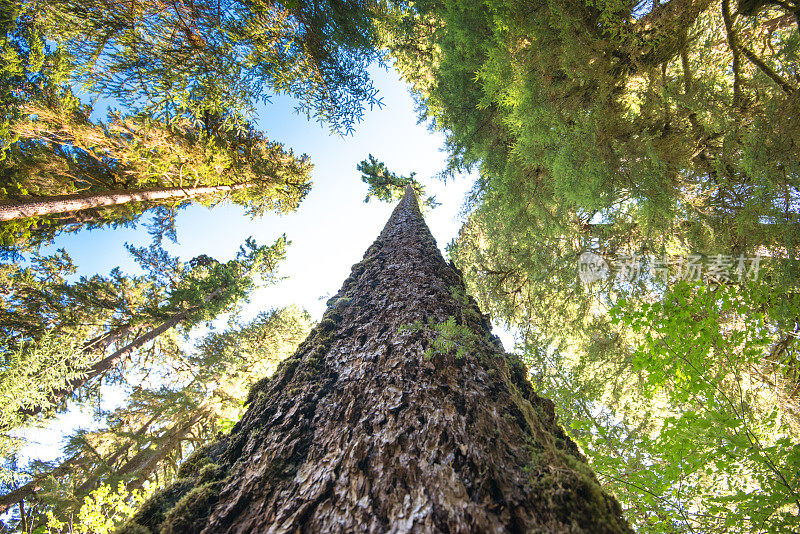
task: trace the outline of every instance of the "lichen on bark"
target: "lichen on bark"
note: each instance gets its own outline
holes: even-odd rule
[[[557,423],[552,403],[534,393],[523,364],[505,353],[473,299],[467,298],[460,272],[444,261],[420,213],[415,194],[409,189],[377,239],[334,297],[319,325],[270,379],[259,382],[249,396],[249,409],[228,435],[190,457],[177,482],[154,497],[121,531],[125,534],[191,532],[209,534],[267,532],[629,532],[615,500],[603,492],[581,453]],[[441,323],[452,317],[471,331],[469,351],[425,358],[425,350],[433,342],[427,329],[408,329],[405,325]]]

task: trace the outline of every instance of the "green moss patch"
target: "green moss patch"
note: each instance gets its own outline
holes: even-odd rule
[[[222,483],[218,481],[204,483],[195,487],[180,499],[173,508],[168,511],[160,530],[160,534],[180,534],[199,533],[204,527],[207,519],[218,500]]]

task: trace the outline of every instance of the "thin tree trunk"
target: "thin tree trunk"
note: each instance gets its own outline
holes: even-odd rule
[[[95,378],[104,374],[118,365],[129,356],[131,352],[154,340],[160,335],[187,319],[192,314],[200,309],[200,306],[195,306],[187,310],[175,314],[169,319],[135,339],[123,347],[95,363],[80,376],[69,381],[65,386],[51,391],[48,400],[49,405],[57,404],[64,400],[80,388]],[[27,408],[22,408],[18,411],[23,415],[33,416],[43,411],[47,405],[38,405]],[[204,300],[208,302],[221,294],[222,288],[216,290]]]
[[[101,466],[106,466],[110,469],[113,469],[118,460],[130,449],[136,439],[142,436],[161,415],[163,410],[154,415],[134,433],[129,436],[129,440],[122,446],[116,449],[110,457],[105,459],[101,458],[100,466],[92,472],[83,483],[74,490],[73,494],[77,501],[83,503],[83,498],[96,488],[102,477],[110,472]]]
[[[129,323],[121,325],[99,335],[85,342],[82,347],[83,352],[86,354],[97,352],[104,352],[108,347],[129,334],[133,331],[134,325]],[[143,325],[137,325],[141,327]]]
[[[46,474],[36,477],[26,484],[4,495],[0,496],[0,516],[16,504],[33,495],[44,487],[45,480],[51,477],[56,478],[60,477],[68,473],[73,469],[81,464],[84,460],[81,456],[76,454],[63,462],[58,466]]]
[[[118,205],[136,201],[150,201],[189,198],[193,198],[220,192],[232,191],[247,188],[249,184],[233,184],[229,185],[194,187],[185,188],[179,187],[151,189],[138,189],[109,191],[101,193],[61,195],[57,196],[30,197],[23,201],[0,203],[0,221],[5,221],[38,216],[72,212],[106,206]]]
[[[24,505],[24,499],[19,502],[20,523],[21,531],[27,533],[28,531],[26,513]]]
[[[467,296],[459,271],[445,263],[419,211],[415,193],[409,188],[379,237],[347,279],[318,326],[268,382],[261,381],[248,410],[230,433],[188,458],[183,478],[145,504],[119,534],[152,532],[222,534],[312,532],[567,532],[628,533],[618,503],[604,492],[576,446],[557,423],[552,402],[536,395],[527,377],[527,367],[503,351],[487,320]],[[452,316],[458,327],[442,327]],[[210,462],[214,469],[199,469]]]
[[[159,443],[155,451],[151,450],[141,451],[145,454],[135,456],[114,474],[121,475],[134,475],[127,485],[128,490],[140,489],[158,467],[162,460],[168,456],[185,438],[192,428],[202,417],[203,413],[198,411],[187,421],[173,426],[159,439]]]

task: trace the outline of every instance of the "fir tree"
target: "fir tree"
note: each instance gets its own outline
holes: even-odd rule
[[[242,412],[249,388],[259,379],[272,373],[278,363],[291,353],[311,327],[308,315],[295,308],[285,308],[260,314],[250,322],[206,335],[193,348],[167,343],[159,348],[158,367],[170,370],[151,388],[146,379],[138,380],[125,404],[105,416],[105,424],[96,430],[81,430],[71,437],[63,452],[66,459],[54,465],[35,463],[16,473],[17,478],[28,482],[7,485],[8,491],[0,497],[0,512],[16,509],[15,519],[21,522],[20,503],[26,512],[25,523],[34,527],[62,522],[62,527],[84,532],[78,519],[110,514],[109,510],[103,510],[97,496],[106,494],[111,490],[126,500],[133,499],[142,488],[150,492],[180,477],[181,464],[190,452],[202,448],[221,431],[229,428]],[[122,507],[107,533],[124,517],[126,507]],[[134,372],[146,376],[149,371],[143,366]]]
[[[88,387],[96,391],[100,379],[123,368],[134,355],[177,326],[187,331],[193,326],[233,310],[245,300],[254,286],[257,276],[264,284],[274,280],[278,263],[285,254],[285,237],[270,246],[258,246],[251,240],[241,247],[235,259],[223,263],[202,255],[184,265],[157,246],[131,250],[154,283],[142,285],[142,279],[128,279],[115,270],[110,280],[99,277],[83,279],[72,286],[50,276],[52,262],[40,261],[34,269],[15,268],[13,279],[28,282],[6,299],[2,325],[6,345],[0,381],[3,385],[3,407],[0,427],[4,433],[16,427],[31,423],[38,414],[50,415],[64,405],[64,401],[77,393],[86,396]]]
[[[266,139],[253,125],[255,106],[277,92],[297,97],[300,110],[342,132],[351,132],[366,103],[380,105],[365,69],[376,56],[371,17],[377,6],[369,4],[317,2],[303,6],[278,3],[219,2],[166,5],[151,1],[136,4],[53,2],[33,0],[15,4],[4,11],[2,45],[4,61],[0,73],[0,90],[7,105],[0,120],[0,221],[0,242],[9,256],[49,241],[60,231],[133,224],[144,211],[156,207],[177,208],[190,198],[214,205],[225,197],[245,206],[250,215],[295,209],[309,189],[310,163]],[[72,89],[81,84],[93,98],[110,98],[124,110],[110,112],[105,123],[90,119],[93,107],[80,104]]]
[[[228,434],[187,460],[186,478],[153,496],[119,532],[212,532],[309,530],[320,531],[462,531],[523,530],[629,532],[615,501],[603,493],[576,446],[556,423],[550,402],[533,392],[524,367],[506,354],[489,331],[488,321],[463,294],[463,283],[457,271],[444,262],[422,218],[411,186],[381,233],[331,302],[321,322],[271,379],[258,384],[247,412]],[[445,324],[440,328],[415,328],[415,322]],[[455,350],[453,336],[470,349]],[[440,335],[452,339],[436,343]]]

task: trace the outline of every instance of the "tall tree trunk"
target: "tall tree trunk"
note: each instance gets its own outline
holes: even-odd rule
[[[95,378],[108,372],[128,357],[133,351],[154,340],[168,330],[184,321],[200,309],[200,306],[195,306],[184,311],[177,313],[156,327],[137,337],[120,349],[96,362],[81,375],[68,381],[65,386],[53,390],[48,394],[48,404],[19,409],[19,413],[30,416],[36,415],[49,406],[60,403],[80,388]],[[219,296],[223,291],[220,287],[205,299],[205,303]]]
[[[47,480],[51,478],[58,478],[67,474],[87,460],[79,454],[76,454],[63,462],[52,470],[42,475],[36,477],[31,481],[4,495],[0,496],[0,514],[7,512],[11,507],[29,497],[33,496],[37,492],[44,488]]]
[[[7,221],[24,218],[63,213],[67,213],[99,207],[118,205],[136,201],[150,201],[189,198],[242,189],[249,187],[248,183],[227,185],[195,187],[184,188],[180,187],[149,189],[116,190],[99,193],[62,195],[54,196],[30,197],[23,201],[0,203],[0,221]]]
[[[127,323],[113,328],[111,330],[104,332],[85,342],[82,347],[82,351],[86,354],[90,354],[95,352],[102,353],[110,346],[131,333],[135,328],[132,323]]]
[[[197,411],[187,420],[176,423],[157,440],[155,448],[149,448],[138,454],[123,466],[114,474],[132,477],[126,486],[129,491],[141,488],[159,466],[161,462],[181,444],[191,430],[205,415],[202,411]]]
[[[93,471],[73,492],[75,499],[82,504],[85,496],[98,487],[101,480],[107,477],[109,473],[109,469],[114,469],[123,455],[127,454],[131,448],[150,428],[153,423],[163,414],[163,410],[153,415],[150,419],[135,432],[127,436],[126,442],[118,448],[107,458],[103,458],[96,468]]]
[[[191,455],[179,481],[150,499],[120,533],[180,533],[389,532],[630,532],[614,499],[605,494],[578,449],[557,423],[552,403],[534,393],[523,365],[505,352],[474,302],[465,296],[462,275],[443,260],[419,210],[415,194],[409,188],[381,234],[353,270],[317,327],[270,380],[259,382],[248,411],[227,436]],[[452,316],[458,327],[441,327]],[[460,357],[447,347],[461,347]]]

